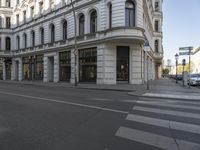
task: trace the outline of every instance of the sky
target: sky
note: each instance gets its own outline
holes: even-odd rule
[[[167,64],[167,59],[171,59],[172,63],[173,65],[175,61],[175,59],[174,54],[178,53],[179,47],[191,46],[195,47],[200,46],[200,0],[163,0],[163,40],[164,56],[165,64]],[[181,56],[183,57],[179,57],[179,58],[180,63],[182,59],[186,57],[187,56]]]

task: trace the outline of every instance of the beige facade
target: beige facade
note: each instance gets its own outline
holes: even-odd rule
[[[161,67],[163,55],[162,40],[162,0],[83,0],[79,1],[74,1],[77,26],[76,25],[78,51],[77,56],[78,82],[95,82],[98,84],[115,84],[119,82],[123,82],[133,84],[142,84],[147,78],[147,64],[149,64],[149,79],[153,79],[161,77]],[[5,4],[5,0],[1,0],[0,15],[1,16],[0,43],[1,48],[0,55],[3,61],[3,76],[4,80],[42,80],[45,82],[54,81],[52,82],[66,81],[74,83],[74,73],[75,67],[74,50],[75,30],[72,6],[69,0],[37,0],[39,1],[28,0],[10,1],[10,5]],[[151,51],[145,53],[143,47],[145,42],[149,43]],[[8,25],[8,17],[10,17],[10,28]]]

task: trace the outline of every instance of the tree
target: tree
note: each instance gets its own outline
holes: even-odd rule
[[[169,70],[170,69],[166,68],[165,69],[164,68],[162,72],[163,74],[164,75],[168,75],[169,74]]]

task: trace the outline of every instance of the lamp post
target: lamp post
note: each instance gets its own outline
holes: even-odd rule
[[[78,54],[77,47],[77,38],[76,25],[77,27],[76,23],[77,25],[76,18],[76,17],[74,5],[72,0],[71,1],[72,8],[74,19],[74,53],[73,51],[75,60],[73,61],[75,61],[74,66],[75,66],[74,71],[74,76],[75,82],[74,86],[77,86],[77,52]]]
[[[177,53],[175,54],[176,66],[176,83],[178,83],[177,74],[178,62],[179,55]]]

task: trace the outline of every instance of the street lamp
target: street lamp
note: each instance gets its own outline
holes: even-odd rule
[[[178,62],[179,55],[177,53],[175,54],[176,66],[176,83],[178,83],[177,74]]]
[[[74,5],[72,0],[71,1],[72,8],[74,19],[74,35],[75,33],[74,38],[74,53],[73,51],[75,60],[73,61],[75,61],[74,66],[75,66],[74,70],[74,74],[75,84],[73,85],[77,86],[77,52],[78,54],[77,47],[77,34],[76,29],[77,25],[75,24],[77,24],[76,19],[76,17]]]

